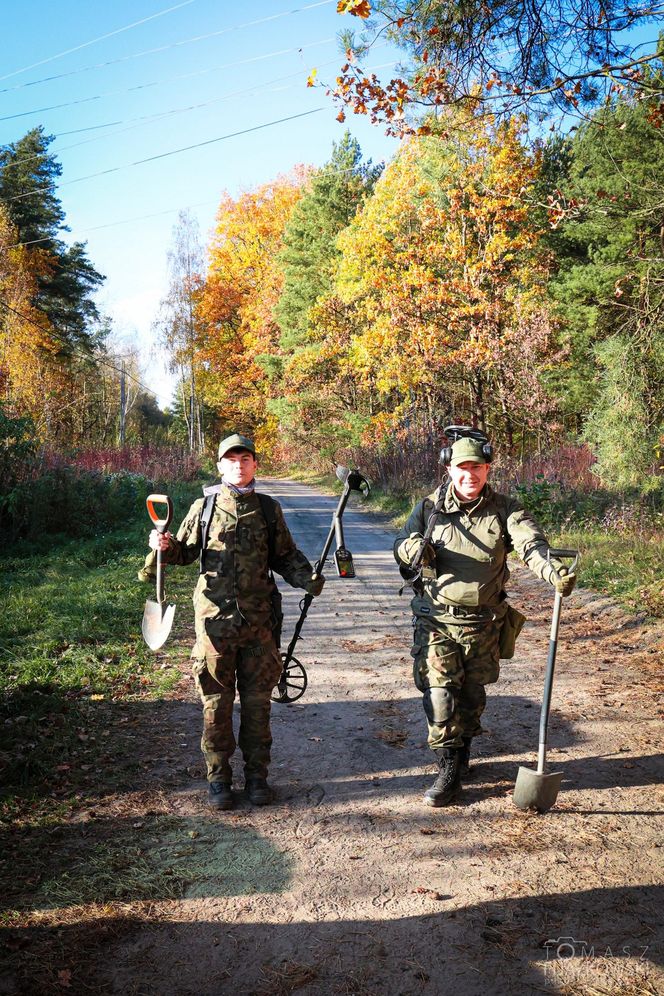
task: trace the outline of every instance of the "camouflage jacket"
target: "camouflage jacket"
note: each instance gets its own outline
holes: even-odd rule
[[[271,598],[274,586],[269,576],[270,567],[294,587],[309,589],[313,568],[305,555],[299,551],[286,524],[281,507],[275,502],[274,556],[268,565],[268,526],[255,493],[241,495],[222,484],[217,495],[203,558],[203,570],[196,585],[193,598],[198,639],[206,634],[226,636],[243,624],[262,630],[270,628]],[[162,558],[165,564],[186,565],[198,560],[201,553],[201,528],[200,521],[204,497],[194,502]],[[156,551],[151,551],[139,576],[145,580],[156,574]]]
[[[435,553],[435,566],[423,572],[424,600],[438,605],[473,606],[496,606],[505,598],[503,591],[508,578],[507,554],[512,547],[536,575],[549,582],[554,570],[547,560],[548,541],[534,518],[513,498],[497,493],[487,484],[476,502],[469,505],[460,503],[451,483],[444,485],[416,505],[394,545],[394,553],[398,564],[409,565],[403,546],[405,539],[423,536],[434,505],[444,493],[444,503],[433,531],[431,540]]]

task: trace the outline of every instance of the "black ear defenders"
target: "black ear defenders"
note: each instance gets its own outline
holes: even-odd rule
[[[462,438],[469,438],[482,443],[482,453],[487,463],[492,462],[493,452],[493,448],[486,435],[480,431],[468,426],[459,426],[454,425],[444,428],[444,434],[453,444],[442,448],[440,454],[440,463],[448,467],[452,458],[452,445],[458,440]]]

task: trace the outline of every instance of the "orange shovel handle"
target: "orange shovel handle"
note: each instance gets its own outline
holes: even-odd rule
[[[155,494],[150,494],[146,499],[146,504],[150,518],[154,526],[159,533],[165,533],[173,518],[173,503],[171,498],[167,495]],[[166,516],[162,517],[158,514],[154,507],[155,503],[160,504],[165,504],[167,508]]]

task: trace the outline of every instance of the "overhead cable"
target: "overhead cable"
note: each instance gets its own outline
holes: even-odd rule
[[[117,372],[125,375],[128,379],[133,380],[142,390],[156,398],[156,392],[145,385],[129,372],[125,369],[124,371],[109,361],[97,356],[77,350],[70,342],[52,330],[52,328],[46,328],[28,316],[23,314],[0,298],[0,303],[4,308],[12,313],[22,320],[32,325],[50,338],[54,339],[66,346],[71,353],[84,359],[95,363],[109,367]]]
[[[319,0],[319,2],[250,21],[205,34],[184,39],[161,46],[91,65],[77,68],[66,72],[0,89],[0,94],[36,85],[56,81],[74,75],[103,68],[133,60],[142,57],[163,52],[173,48],[180,47],[232,32],[270,22],[283,17],[300,13],[332,3],[335,0]]]
[[[335,37],[329,37],[307,45],[279,50],[269,53],[188,73],[140,84],[124,89],[109,91],[103,93],[40,108],[34,108],[30,110],[8,115],[0,116],[0,121],[6,121],[46,112],[70,107],[99,100],[107,97],[130,93],[173,82],[192,78],[227,69],[255,63],[279,56],[295,53],[299,54],[308,49],[335,41]]]
[[[188,6],[198,0],[184,0],[182,2],[124,26],[93,39],[25,67],[15,70],[0,77],[0,81],[13,77],[29,70],[48,63],[92,45],[141,25],[179,9]]]
[[[58,184],[59,188],[94,178],[155,161],[195,149],[274,126],[318,113],[330,107],[326,105],[255,126],[176,149],[135,161],[106,169]],[[6,199],[8,203],[42,192],[40,187],[33,189]]]

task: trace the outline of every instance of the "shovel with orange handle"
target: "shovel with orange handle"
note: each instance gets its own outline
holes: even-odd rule
[[[146,601],[142,625],[142,631],[144,639],[149,648],[155,651],[162,647],[169,635],[173,621],[175,609],[175,605],[166,604],[164,597],[164,578],[165,570],[162,564],[162,551],[158,549],[156,565],[156,601],[150,599]],[[152,494],[147,497],[146,502],[149,516],[158,533],[163,534],[167,531],[173,516],[173,504],[171,499],[168,495]],[[156,511],[155,504],[166,505],[166,514],[162,517]]]

